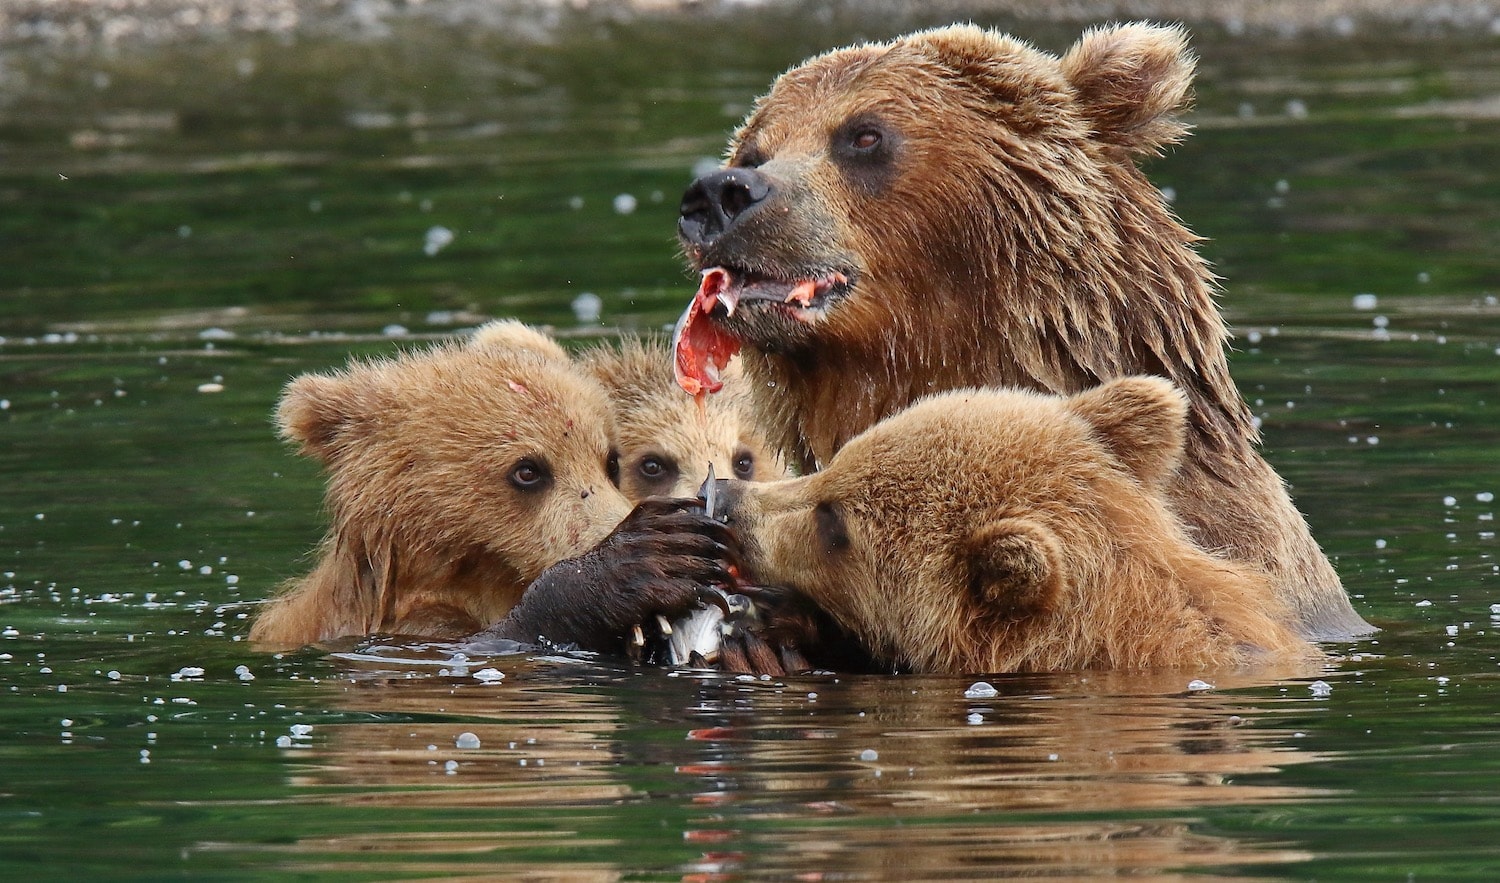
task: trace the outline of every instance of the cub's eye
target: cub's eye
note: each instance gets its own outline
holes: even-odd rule
[[[748,480],[753,477],[755,470],[755,460],[753,455],[747,451],[743,451],[738,453],[733,463],[733,471],[736,478],[742,480]]]
[[[852,136],[849,143],[852,149],[859,152],[869,152],[880,146],[884,139],[883,133],[877,129],[871,128],[863,128],[856,131]]]
[[[676,461],[669,457],[652,454],[642,458],[637,465],[637,472],[643,480],[653,484],[668,484],[675,481],[678,475],[678,469]]]
[[[605,466],[607,476],[612,485],[619,489],[620,486],[620,471],[619,454],[617,450],[611,449],[607,456]]]
[[[540,490],[549,483],[551,476],[546,466],[533,459],[527,458],[517,462],[508,475],[509,482],[519,490],[529,492]]]
[[[665,466],[659,459],[652,457],[647,457],[640,462],[639,469],[640,474],[649,479],[659,478],[665,471]]]

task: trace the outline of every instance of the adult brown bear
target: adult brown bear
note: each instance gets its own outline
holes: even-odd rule
[[[928,393],[976,385],[1011,386],[1068,395],[1132,373],[1166,376],[1186,393],[1190,406],[1187,456],[1166,492],[1199,544],[1262,567],[1304,634],[1330,640],[1373,631],[1355,611],[1279,477],[1257,452],[1259,433],[1227,370],[1225,325],[1214,301],[1212,275],[1194,248],[1196,240],[1132,161],[1181,139],[1194,64],[1181,29],[1133,24],[1091,30],[1059,58],[1005,35],[970,26],[948,27],[827,53],[782,75],[733,137],[726,167],[696,180],[684,197],[678,230],[690,261],[705,274],[703,287],[685,315],[677,360],[690,386],[714,386],[712,364],[740,345],[765,426],[791,462],[807,472],[820,468],[853,436]]]

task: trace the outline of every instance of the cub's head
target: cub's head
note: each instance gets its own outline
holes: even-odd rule
[[[1144,229],[1157,222],[1176,231],[1164,206],[1133,165],[1132,155],[1153,153],[1184,136],[1176,116],[1187,105],[1194,64],[1181,29],[1133,24],[1091,30],[1060,58],[1014,38],[971,26],[953,26],[827,53],[781,75],[732,139],[726,166],[693,182],[683,198],[678,234],[694,269],[722,268],[728,274],[711,317],[725,332],[762,351],[794,353],[831,340],[874,342],[910,330],[914,313],[952,311],[979,321],[993,321],[977,292],[1002,288],[1007,280],[1055,276],[1079,254],[1111,249],[1116,225]],[[1114,219],[1121,200],[1152,217],[1146,224]]]
[[[1181,461],[1186,428],[1185,400],[1169,382],[1133,376],[1069,398],[1000,390],[958,390],[924,400],[852,439],[821,473],[771,484],[727,483],[717,510],[739,537],[754,579],[802,592],[889,662],[925,670],[945,670],[980,642],[1000,639],[1012,625],[1059,615],[1089,615],[1078,595],[1123,549],[1142,542],[1182,542],[1180,533],[1134,537],[1134,531],[1162,531],[1158,490]]]
[[[336,532],[362,534],[399,555],[442,556],[448,561],[473,553],[508,563],[523,586],[552,563],[596,545],[628,512],[628,504],[612,484],[611,410],[602,387],[574,366],[554,342],[517,322],[490,325],[466,345],[449,343],[387,359],[354,362],[341,372],[298,376],[287,386],[276,414],[282,435],[328,469],[327,502]]]
[[[673,378],[670,352],[665,340],[642,340],[627,337],[616,347],[602,346],[587,352],[581,362],[607,390],[614,406],[620,468],[619,486],[633,503],[649,496],[692,497],[706,478],[711,463],[716,477],[766,482],[785,476],[785,468],[754,421],[744,379],[734,362],[726,373],[724,389],[699,403],[682,391]]]

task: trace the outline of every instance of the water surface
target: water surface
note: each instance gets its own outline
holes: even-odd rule
[[[926,879],[1130,875],[1152,878],[1492,879],[1500,863],[1499,566],[1495,533],[1500,386],[1500,46],[1487,32],[1366,26],[1288,36],[1204,24],[1193,33],[1202,60],[1195,136],[1150,167],[1225,278],[1224,306],[1238,334],[1232,370],[1263,423],[1267,447],[1365,615],[1385,630],[1316,670],[992,677],[996,698],[965,699],[972,677],[807,677],[747,680],[570,658],[455,659],[442,646],[350,655],[251,653],[243,641],[253,604],[305,567],[322,527],[320,475],[277,443],[268,416],[287,377],[507,316],[553,325],[567,341],[670,323],[691,291],[671,238],[678,195],[772,76],[809,52],[925,22],[791,9],[723,16],[560,15],[513,28],[398,20],[388,33],[346,38],[323,31],[97,47],[12,43],[0,60],[0,675],[0,854],[14,876],[631,879]],[[1080,27],[989,18],[1056,51]],[[569,306],[584,291],[602,298],[602,323],[580,327]]]

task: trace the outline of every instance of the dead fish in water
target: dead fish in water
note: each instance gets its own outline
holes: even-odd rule
[[[632,628],[628,653],[638,661],[648,664],[674,666],[711,667],[718,661],[723,640],[738,629],[754,626],[758,620],[755,607],[748,597],[716,587],[705,587],[700,593],[704,603],[681,618],[670,622],[659,614],[649,628],[640,624]]]

